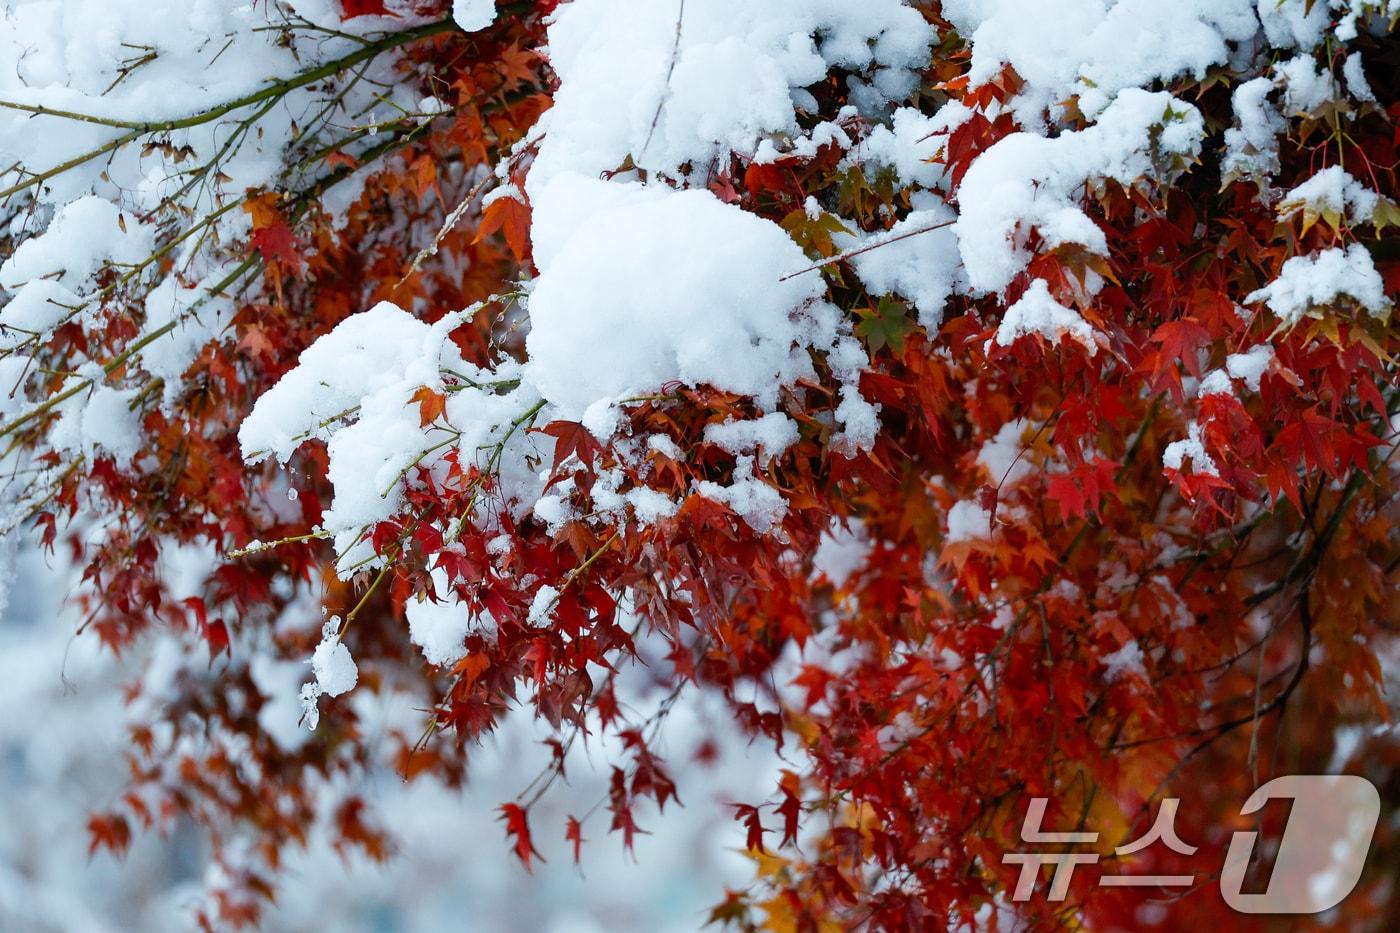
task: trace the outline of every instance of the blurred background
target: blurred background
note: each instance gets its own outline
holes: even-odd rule
[[[605,748],[576,748],[571,754],[567,786],[557,786],[532,813],[535,841],[544,859],[528,874],[511,853],[495,808],[514,797],[550,758],[528,713],[514,715],[476,752],[466,793],[450,790],[426,776],[406,785],[395,773],[371,774],[355,790],[372,805],[377,823],[392,829],[397,855],[380,865],[357,851],[336,852],[319,832],[292,858],[261,929],[358,931],[523,930],[569,933],[620,929],[658,931],[699,929],[727,887],[744,886],[753,876],[753,864],[736,850],[744,838],[726,802],[763,797],[773,788],[780,763],[770,748],[734,735],[727,714],[710,697],[684,698],[667,721],[663,745],[684,805],[645,815],[632,859],[600,813],[586,823],[582,868],[576,868],[562,831],[566,813],[581,815],[604,798],[609,766]],[[57,559],[9,539],[0,545],[0,790],[0,931],[190,930],[210,865],[200,831],[179,822],[167,836],[138,832],[125,859],[89,853],[88,816],[111,805],[125,790],[128,705],[122,688],[152,657],[115,657],[91,634],[75,635],[80,621],[65,602],[70,572]],[[290,671],[284,699],[264,709],[264,725],[297,742],[297,670]],[[395,702],[363,690],[351,694],[366,728],[415,711],[372,707]]]

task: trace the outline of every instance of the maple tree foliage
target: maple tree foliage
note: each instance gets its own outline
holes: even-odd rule
[[[85,633],[124,653],[160,636],[180,644],[184,659],[166,682],[131,684],[154,713],[132,729],[129,784],[90,820],[93,849],[124,850],[134,833],[189,815],[208,829],[224,874],[202,919],[208,927],[251,925],[275,893],[281,859],[317,819],[313,781],[382,765],[340,692],[406,690],[418,698],[422,722],[393,736],[392,765],[409,781],[428,772],[460,784],[479,740],[515,705],[530,705],[554,730],[555,763],[501,805],[502,855],[532,866],[541,834],[564,839],[584,865],[590,847],[659,832],[685,781],[658,749],[673,699],[690,690],[718,693],[746,732],[782,750],[788,764],[768,799],[734,801],[734,841],[754,858],[753,885],[717,895],[712,920],[742,929],[1143,928],[1258,923],[1231,913],[1209,882],[1183,893],[1098,885],[1104,873],[1167,874],[1220,864],[1247,794],[1273,774],[1350,770],[1377,784],[1385,806],[1361,885],[1338,910],[1307,922],[1348,929],[1400,919],[1397,744],[1384,677],[1400,622],[1397,336],[1388,298],[1400,283],[1398,40],[1388,20],[1300,51],[1328,90],[1278,112],[1265,172],[1231,163],[1239,89],[1273,67],[1266,49],[1159,81],[1171,98],[1132,141],[1147,154],[1129,170],[1084,170],[1063,196],[1088,228],[1068,237],[1047,209],[998,234],[1019,256],[1001,283],[948,287],[931,315],[913,283],[869,271],[872,260],[957,231],[966,257],[982,168],[1028,136],[1068,147],[1110,122],[1104,106],[1059,99],[1052,133],[1019,110],[1030,75],[975,67],[976,44],[937,3],[910,4],[933,37],[899,112],[960,115],[919,132],[913,169],[858,154],[888,129],[858,105],[859,67],[839,64],[802,90],[801,145],[763,156],[730,149],[681,171],[644,167],[655,135],[672,131],[658,107],[634,156],[609,166],[609,182],[691,190],[784,233],[810,263],[784,277],[814,285],[863,359],[852,379],[835,343],[799,347],[804,369],[771,397],[682,377],[613,402],[609,421],[524,393],[532,357],[531,306],[561,248],[542,239],[532,179],[566,96],[547,47],[558,3],[505,3],[479,32],[456,27],[448,3],[344,2],[340,16],[384,23],[309,79],[278,79],[333,99],[367,61],[436,102],[426,117],[299,126],[282,176],[228,196],[218,209],[241,219],[210,292],[227,315],[178,372],[159,375],[140,362],[154,331],[134,294],[143,274],[180,275],[175,248],[200,221],[161,214],[152,255],[96,272],[94,298],[33,341],[6,338],[26,404],[9,406],[0,432],[25,459],[8,499],[45,547],[66,549],[81,568]],[[239,429],[314,343],[383,301],[434,325],[466,371],[423,372],[402,403],[424,441],[377,478],[389,511],[350,536],[326,524],[345,489],[334,475],[347,424],[370,417],[370,402],[320,414],[276,456],[240,444]],[[1011,903],[1022,822],[1031,797],[1050,797],[1047,825],[1100,832],[1102,862],[1076,872],[1066,900]],[[266,696],[251,672],[255,654],[315,663],[311,740],[289,750],[258,727]],[[566,751],[599,732],[620,740],[606,801],[560,826],[540,825],[531,809],[563,780]],[[67,399],[114,386],[139,435],[139,451],[56,445]],[[1354,287],[1289,304],[1301,265],[1334,256],[1360,262],[1384,285],[1380,301]],[[390,858],[393,832],[353,795],[333,811],[337,843]],[[456,652],[425,658],[408,626],[422,606],[456,606],[465,622]],[[1176,830],[1202,852],[1111,854],[1146,831],[1163,797],[1182,797]],[[173,595],[168,555],[193,544],[215,549],[195,597]],[[667,699],[648,713],[619,700],[615,678],[643,660]],[[1283,196],[1336,168],[1369,193],[1365,212],[1344,200]],[[478,450],[455,402],[473,393],[507,411]],[[723,427],[780,415],[791,430],[780,445],[725,443]],[[148,157],[181,160],[173,127],[126,129]],[[512,456],[541,479],[535,512],[512,498]],[[877,429],[857,440],[845,406],[855,392],[879,412]],[[321,674],[342,648],[355,658],[349,686]],[[5,190],[14,217],[32,210],[32,186]],[[840,573],[820,556],[843,545],[859,555]],[[1355,59],[1369,83],[1364,95],[1342,91]],[[738,489],[782,503],[757,516]],[[1195,149],[1172,142],[1174,126],[1198,127]],[[338,209],[328,198],[351,177],[358,192]],[[1049,173],[1028,183],[1050,201],[1058,183]],[[6,238],[0,256],[21,256],[23,232]],[[962,215],[929,209],[931,191]]]

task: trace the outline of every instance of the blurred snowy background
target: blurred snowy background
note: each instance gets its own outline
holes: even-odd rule
[[[512,799],[549,759],[528,716],[514,716],[476,753],[469,788],[461,794],[425,778],[406,785],[393,773],[371,776],[358,790],[394,832],[399,854],[381,866],[354,852],[345,859],[320,837],[293,859],[262,929],[355,931],[510,930],[579,933],[596,930],[696,930],[725,891],[752,878],[752,864],[735,849],[743,838],[725,802],[763,797],[773,785],[779,763],[770,749],[725,732],[729,717],[711,699],[690,697],[667,720],[664,745],[684,806],[639,821],[651,834],[637,837],[635,861],[597,817],[586,826],[582,869],[576,869],[562,831],[566,813],[582,814],[606,791],[606,755],[577,748],[566,787],[558,787],[532,815],[537,844],[546,860],[529,875],[511,855],[495,807]],[[79,620],[65,605],[67,571],[38,551],[0,539],[9,597],[0,612],[0,931],[170,931],[191,929],[202,878],[210,869],[199,831],[182,825],[165,837],[139,832],[125,860],[102,852],[89,858],[86,824],[90,812],[109,806],[124,790],[127,708],[121,688],[148,658],[115,658],[91,635],[75,636]],[[699,747],[718,735],[718,754],[711,766],[695,763]],[[277,708],[293,731],[300,711],[294,695]],[[408,712],[384,709],[380,721]],[[364,691],[366,704],[386,702]],[[369,721],[376,710],[359,711]]]

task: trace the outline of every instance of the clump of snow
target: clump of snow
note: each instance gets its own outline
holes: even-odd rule
[[[1286,123],[1278,107],[1269,97],[1275,89],[1275,83],[1270,77],[1260,76],[1238,84],[1232,95],[1232,107],[1237,125],[1224,132],[1225,151],[1221,164],[1223,177],[1227,180],[1236,176],[1249,177],[1264,176],[1279,169],[1278,137],[1286,127]]]
[[[548,585],[540,585],[533,596],[527,615],[527,622],[532,625],[539,625],[546,622],[550,613],[558,602],[561,592],[555,587]]]
[[[136,390],[120,390],[104,386],[95,390],[87,403],[82,419],[83,446],[88,450],[99,448],[110,454],[119,465],[128,465],[141,449],[143,444],[139,413],[132,408]]]
[[[82,299],[56,281],[45,279],[33,279],[20,286],[12,299],[0,308],[0,349],[9,350],[31,341],[37,344],[65,319],[79,309]]]
[[[304,351],[298,365],[260,398],[238,432],[245,459],[256,460],[272,456],[284,461],[306,438],[325,438],[335,496],[323,519],[344,559],[352,545],[361,548],[360,558],[370,557],[361,529],[390,517],[402,502],[404,485],[413,466],[443,470],[442,456],[455,447],[464,465],[498,460],[502,468],[502,493],[507,508],[527,507],[543,484],[526,465],[527,455],[542,460],[545,454],[536,435],[519,428],[530,408],[539,409],[539,398],[521,381],[516,363],[500,363],[494,371],[482,370],[464,361],[447,334],[462,321],[464,313],[449,315],[430,327],[392,304],[385,303],[347,319]],[[445,393],[444,371],[467,379],[446,396],[444,420],[424,426],[413,397],[421,389]]]
[[[155,232],[110,201],[96,196],[86,196],[70,202],[59,209],[43,233],[24,240],[0,266],[0,287],[13,292],[26,282],[46,277],[75,293],[86,293],[98,271],[110,263],[134,265],[150,254]]]
[[[698,481],[694,486],[695,493],[726,506],[744,520],[752,529],[761,534],[766,534],[782,521],[787,511],[787,503],[778,491],[753,474],[754,464],[752,457],[739,456],[736,463],[733,481],[728,486],[710,481]]]
[[[993,529],[991,514],[975,502],[970,500],[957,501],[949,510],[947,516],[948,528],[944,544],[951,544],[969,541],[985,540],[991,537]]]
[[[1331,248],[1306,256],[1295,256],[1285,262],[1277,279],[1245,297],[1247,303],[1264,302],[1285,326],[1292,326],[1309,313],[1346,297],[1377,318],[1382,316],[1392,307],[1384,286],[1367,249],[1360,244],[1352,244],[1345,249]]]
[[[319,722],[318,700],[323,695],[334,697],[348,692],[353,689],[358,681],[358,669],[348,649],[341,640],[339,628],[341,623],[340,616],[332,616],[323,627],[322,639],[308,662],[311,666],[314,680],[303,684],[300,693],[303,716],[309,729],[314,730]]]
[[[1202,431],[1199,423],[1191,422],[1188,426],[1188,438],[1171,442],[1163,451],[1163,464],[1166,468],[1180,471],[1185,461],[1189,460],[1194,472],[1209,475],[1218,476],[1219,472],[1214,460],[1205,449],[1202,439]]]
[[[774,407],[779,389],[813,374],[808,349],[830,348],[838,339],[839,315],[819,299],[825,287],[819,274],[791,275],[809,266],[806,256],[779,226],[721,202],[707,191],[649,192],[595,180],[560,178],[541,195],[533,235],[548,244],[529,302],[531,321],[526,374],[544,397],[573,419],[600,400],[620,400],[657,391],[668,383],[705,384],[754,398],[762,408]],[[570,224],[554,206],[558,198],[593,207],[586,219]],[[562,236],[550,224],[573,227]]]
[[[1268,344],[1259,344],[1242,353],[1228,355],[1224,367],[1207,373],[1198,387],[1197,394],[1202,397],[1213,394],[1233,395],[1232,379],[1242,381],[1249,390],[1257,393],[1263,375],[1267,370],[1275,355],[1273,347]]]
[[[1074,243],[1102,256],[1109,252],[1103,232],[1078,206],[1086,182],[1109,179],[1130,185],[1143,178],[1168,179],[1197,156],[1205,129],[1199,110],[1164,93],[1130,88],[1121,92],[1091,127],[1050,138],[1026,132],[1008,135],[983,153],[967,171],[959,191],[960,215],[955,227],[970,287],[982,293],[1002,291],[1032,258],[1025,242],[1034,228],[1049,249]]]
[[[677,176],[685,164],[701,170],[730,153],[751,156],[773,136],[799,137],[795,101],[835,65],[869,77],[856,82],[860,98],[873,105],[904,97],[913,89],[915,72],[926,65],[935,33],[921,15],[899,0],[871,0],[855,5],[843,0],[687,0],[638,4],[625,0],[576,0],[560,7],[548,31],[549,60],[561,83],[553,105],[540,122],[543,140],[527,186],[533,202],[538,188],[564,170],[594,177],[621,167],[628,159],[644,170]]]
[[[1354,224],[1369,221],[1380,199],[1378,194],[1364,185],[1339,166],[1331,166],[1315,174],[1307,181],[1288,192],[1278,206],[1279,215],[1286,216],[1299,211],[1319,217],[1332,218],[1330,222],[1335,226],[1338,219],[1344,218]]]
[[[1258,30],[1254,0],[1119,0],[1059,0],[1053,4],[1028,0],[944,0],[942,13],[972,45],[972,61],[968,76],[973,86],[993,79],[1008,64],[1026,84],[1011,104],[1019,124],[1032,128],[1040,127],[1045,111],[1056,117],[1062,103],[1076,97],[1080,112],[1094,118],[1123,90],[1148,86],[1184,73],[1203,79],[1210,67],[1231,60],[1231,43],[1247,43]]]
[[[1023,454],[1025,433],[1031,425],[1025,418],[1010,420],[1000,428],[995,436],[984,443],[978,454],[977,462],[986,470],[990,483],[1008,490],[1033,471],[1032,465]]]
[[[1059,303],[1050,295],[1047,284],[1042,280],[1036,279],[1019,299],[1008,308],[998,328],[995,340],[999,346],[1009,346],[1022,336],[1038,334],[1053,344],[1063,336],[1067,336],[1084,346],[1091,356],[1097,352],[1094,329],[1074,310]]]
[[[426,660],[431,664],[442,667],[453,665],[465,655],[465,638],[473,627],[473,619],[468,607],[448,595],[439,601],[428,599],[409,599],[405,607],[411,641],[420,647]],[[444,575],[439,571],[434,573],[435,582]]]
[[[1140,644],[1134,639],[1126,642],[1117,650],[1105,655],[1100,659],[1105,669],[1104,676],[1105,681],[1111,684],[1119,681],[1125,677],[1134,677],[1145,678],[1146,674],[1143,662],[1144,657]]]
[[[933,331],[941,322],[945,304],[961,281],[958,240],[950,225],[957,217],[945,203],[924,196],[929,208],[913,211],[887,231],[854,241],[854,248],[866,250],[852,255],[851,262],[863,285],[872,295],[897,295],[914,303],[921,326]]]
[[[337,638],[332,637],[325,640],[316,648],[311,661],[316,682],[324,695],[335,697],[347,692],[354,687],[358,679],[358,669],[347,647]]]
[[[761,463],[765,464],[774,457],[780,455],[799,438],[797,425],[791,418],[779,412],[774,412],[753,420],[727,420],[723,423],[707,425],[704,431],[705,440],[733,454],[747,454],[757,452]]]
[[[856,518],[846,522],[834,521],[829,529],[822,534],[816,551],[813,557],[813,569],[835,587],[840,588],[857,572],[865,566],[873,549],[873,544],[863,523]]]
[[[228,296],[214,293],[215,285],[228,275],[232,262],[216,265],[201,282],[192,287],[185,287],[173,276],[167,277],[151,290],[144,302],[145,315],[142,336],[149,336],[168,327],[170,331],[160,339],[154,340],[141,349],[139,356],[142,366],[149,374],[165,379],[170,393],[177,390],[182,376],[207,342],[226,327],[233,317],[234,307]]]
[[[974,111],[958,101],[949,101],[931,116],[911,107],[902,107],[894,110],[888,126],[878,125],[846,156],[845,165],[860,167],[865,170],[886,168],[893,171],[904,187],[916,186],[931,189],[943,186],[946,167],[935,160],[943,153],[948,135],[968,120]]]
[[[1296,48],[1302,50],[1311,50],[1321,42],[1332,14],[1327,0],[1259,0],[1257,10],[1268,41],[1273,46],[1282,49]]]
[[[1348,93],[1358,101],[1376,103],[1377,99],[1374,92],[1365,75],[1361,55],[1355,51],[1346,56],[1343,66],[1343,76],[1345,80]]]
[[[1319,70],[1312,55],[1300,55],[1277,66],[1275,72],[1284,89],[1284,103],[1288,115],[1306,115],[1334,98],[1334,90],[1330,74]]]
[[[483,29],[492,24],[496,17],[495,0],[453,0],[452,9],[452,15],[455,22],[460,28],[467,32],[474,32]]]

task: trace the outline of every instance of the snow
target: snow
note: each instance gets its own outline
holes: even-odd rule
[[[1273,347],[1267,344],[1259,344],[1242,353],[1231,354],[1227,356],[1226,369],[1231,378],[1242,380],[1251,391],[1258,391],[1262,377],[1267,370],[1275,355]]]
[[[110,201],[94,196],[85,196],[69,202],[58,210],[43,233],[25,239],[0,266],[0,286],[12,292],[25,282],[47,277],[75,293],[84,294],[90,290],[95,274],[108,263],[133,264],[143,259],[151,252],[155,234],[148,225],[141,224]]]
[[[780,455],[799,438],[797,424],[785,414],[774,412],[753,420],[741,420],[729,419],[722,423],[707,425],[704,431],[705,440],[720,447],[731,454],[741,454],[758,452],[760,463],[765,464],[774,457]]]
[[[945,0],[941,12],[973,46],[969,81],[974,85],[993,79],[1008,64],[1026,84],[1011,105],[1019,124],[1038,130],[1047,111],[1055,118],[1063,102],[1077,97],[1080,111],[1093,119],[1125,91],[1183,74],[1203,79],[1209,67],[1231,61],[1231,44],[1248,42],[1258,29],[1254,0],[1060,0],[1052,4],[1033,0]]]
[[[1330,74],[1325,74],[1316,67],[1316,63],[1311,55],[1300,55],[1277,66],[1275,70],[1284,88],[1285,112],[1290,116],[1307,115],[1334,98],[1334,89]]]
[[[362,83],[340,76],[294,88],[265,110],[261,101],[231,107],[217,120],[198,116],[359,48],[359,34],[416,25],[425,18],[393,2],[395,17],[357,17],[343,22],[340,2],[317,0],[230,4],[213,0],[26,0],[6,4],[0,25],[0,102],[91,115],[92,121],[0,107],[0,188],[20,187],[8,200],[19,206],[9,230],[17,246],[0,267],[0,325],[30,327],[40,339],[69,316],[90,324],[98,312],[97,298],[112,296],[134,312],[143,347],[120,378],[132,381],[155,375],[165,380],[162,402],[170,406],[187,388],[179,378],[204,345],[221,335],[233,314],[228,299],[210,294],[240,260],[251,220],[240,208],[247,194],[285,181],[287,154],[293,143],[313,147],[345,133],[322,105],[325,95],[339,95],[343,112],[374,121],[379,113],[415,113],[423,94],[393,75],[398,53],[387,53],[364,67]],[[100,123],[105,119],[135,122],[184,121],[188,126],[146,133]],[[462,5],[473,19],[494,17],[493,3],[479,1]],[[363,177],[326,191],[331,209]],[[345,152],[355,156],[372,142],[349,142]],[[8,350],[19,342],[8,330],[1,339]],[[68,165],[33,185],[38,173]]]
[[[136,390],[119,390],[104,386],[94,391],[82,416],[83,447],[89,451],[99,448],[112,456],[119,465],[129,465],[144,444],[138,412],[132,409]]]
[[[918,186],[929,189],[942,187],[946,168],[934,161],[943,151],[948,134],[966,122],[973,111],[959,101],[948,101],[931,116],[911,107],[900,107],[893,112],[888,125],[877,125],[851,152],[845,161],[845,165],[892,170],[904,187]]]
[[[978,454],[977,461],[986,471],[990,483],[1007,491],[1033,472],[1033,466],[1023,452],[1025,435],[1031,425],[1025,418],[1019,418],[1006,422],[991,439],[985,441]]]
[[[998,345],[1005,347],[1011,345],[1022,336],[1037,334],[1054,344],[1063,336],[1067,336],[1084,346],[1090,355],[1097,353],[1094,330],[1076,311],[1057,302],[1051,296],[1044,280],[1036,279],[1019,299],[1008,308],[998,328],[995,340]]]
[[[1282,49],[1295,48],[1303,50],[1311,50],[1321,42],[1331,14],[1327,0],[1258,0],[1257,11],[1269,44]]]
[[[494,22],[496,15],[495,0],[453,0],[452,9],[452,16],[457,25],[466,32],[474,32],[485,28]]]
[[[319,700],[322,695],[333,697],[339,696],[352,690],[358,681],[358,669],[348,648],[342,643],[340,630],[341,620],[339,616],[332,616],[323,627],[322,639],[307,663],[311,664],[314,680],[303,684],[299,696],[304,722],[309,730],[314,731],[319,723]]]
[[[849,248],[871,247],[852,257],[851,261],[861,282],[872,295],[897,295],[912,302],[917,310],[920,325],[933,332],[941,322],[946,302],[962,282],[957,237],[950,225],[957,217],[947,205],[929,198],[930,206],[926,209],[912,211],[886,232],[854,240]],[[848,248],[847,238],[841,238],[842,249]]]
[[[316,682],[324,695],[334,697],[346,693],[354,687],[358,679],[357,667],[347,647],[337,638],[332,637],[326,639],[316,648],[311,661]]]
[[[540,625],[546,623],[549,615],[557,603],[561,592],[551,585],[542,585],[536,590],[527,614],[527,622],[532,625]]]
[[[1220,474],[1214,461],[1207,452],[1202,441],[1202,431],[1199,423],[1191,422],[1188,426],[1188,438],[1170,442],[1163,451],[1162,460],[1165,468],[1181,471],[1185,462],[1189,459],[1193,472],[1215,476]]]
[[[1358,101],[1376,103],[1377,99],[1364,72],[1362,57],[1358,52],[1352,52],[1346,56],[1343,66],[1343,73],[1348,93]]]
[[[1122,91],[1090,128],[1050,138],[1027,132],[1008,135],[982,154],[965,174],[958,196],[960,212],[955,228],[968,281],[977,293],[1000,292],[1023,270],[1031,258],[1025,242],[1032,228],[1038,231],[1047,249],[1072,243],[1104,256],[1109,251],[1103,233],[1078,206],[1085,184],[1109,178],[1130,185],[1138,179],[1172,175],[1174,161],[1183,165],[1198,154],[1204,133],[1202,117],[1197,109],[1166,94],[1132,88]],[[1156,155],[1149,151],[1149,143],[1155,143]]]
[[[1129,640],[1115,651],[1101,657],[1101,661],[1105,669],[1104,678],[1107,683],[1115,683],[1126,677],[1146,678],[1146,673],[1143,663],[1143,652],[1139,643],[1135,640]]]
[[[1319,171],[1305,182],[1289,191],[1280,202],[1278,210],[1283,217],[1298,211],[1322,217],[1344,218],[1354,225],[1369,221],[1380,199],[1379,195],[1354,178],[1340,166],[1334,165]],[[1334,228],[1338,224],[1332,221]]]
[[[240,428],[239,437],[245,456],[255,460],[272,455],[284,463],[305,437],[330,438],[332,431],[321,424],[360,404],[378,390],[401,381],[403,371],[418,361],[431,328],[389,302],[381,302],[369,311],[352,316],[303,351],[297,367],[282,377],[259,401],[257,407]],[[424,372],[424,376],[437,380],[437,372]]]
[[[711,481],[700,481],[694,484],[694,493],[725,505],[740,517],[755,531],[761,534],[767,533],[782,520],[786,513],[787,503],[776,489],[753,475],[754,463],[751,457],[739,456],[734,471],[734,479],[728,486]]]
[[[0,308],[0,348],[9,350],[31,341],[38,343],[79,307],[82,299],[56,281],[47,279],[34,279],[21,286],[10,301]]]
[[[630,157],[639,168],[676,177],[687,164],[701,171],[729,152],[753,156],[761,142],[773,136],[799,137],[794,100],[796,91],[822,80],[834,65],[871,75],[871,82],[859,82],[871,104],[906,95],[912,85],[912,71],[924,65],[935,33],[917,12],[897,0],[870,0],[855,6],[844,0],[772,0],[759,4],[738,0],[669,0],[639,5],[628,0],[575,0],[558,8],[548,32],[549,60],[561,83],[553,107],[541,120],[542,143],[526,187],[533,203],[540,188],[564,170],[592,177],[619,168]]]
[[[1246,303],[1264,302],[1285,326],[1293,326],[1308,314],[1346,297],[1375,317],[1383,316],[1391,306],[1382,280],[1366,248],[1360,244],[1353,244],[1344,249],[1332,248],[1304,256],[1295,256],[1285,261],[1277,279],[1246,296]]]
[[[813,570],[824,577],[833,587],[842,588],[851,577],[865,566],[873,550],[873,544],[863,523],[854,519],[846,522],[834,521],[829,529],[822,534],[818,547],[813,556]]]
[[[146,345],[139,354],[142,367],[152,375],[166,380],[168,393],[178,390],[180,378],[212,336],[223,332],[234,315],[233,303],[227,296],[213,294],[215,286],[232,271],[232,263],[216,265],[200,283],[189,287],[182,285],[176,277],[167,277],[151,290],[144,301],[145,319],[141,336],[149,336],[166,327],[172,328],[169,334]]]
[[[440,602],[429,599],[412,599],[407,601],[405,609],[409,627],[410,640],[420,647],[424,656],[430,664],[442,667],[452,666],[465,655],[465,638],[472,627],[472,617],[467,607],[449,596]]]
[[[948,529],[944,539],[945,545],[971,541],[985,540],[991,538],[993,525],[990,513],[975,502],[968,500],[962,500],[953,504],[947,515]]]
[[[654,393],[670,382],[711,386],[753,398],[761,408],[772,409],[780,388],[813,375],[808,349],[829,349],[841,338],[836,310],[819,300],[825,288],[819,275],[788,276],[810,265],[803,253],[779,226],[722,202],[704,190],[666,191],[572,177],[556,179],[540,196],[533,231],[541,270],[528,299],[532,329],[527,340],[526,376],[564,416],[576,420],[592,404]]]
[[[1263,176],[1279,169],[1278,136],[1287,126],[1278,107],[1269,99],[1275,88],[1275,82],[1270,77],[1260,76],[1240,83],[1232,93],[1232,107],[1237,125],[1226,130],[1224,135],[1225,153],[1222,159],[1222,171],[1225,178]]]

